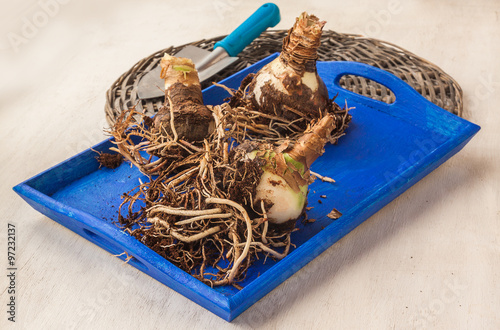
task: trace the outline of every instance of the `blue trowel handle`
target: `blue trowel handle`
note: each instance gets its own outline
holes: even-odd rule
[[[247,19],[229,35],[214,45],[214,49],[218,47],[224,48],[230,56],[235,56],[238,54],[248,45],[264,31],[269,27],[275,27],[281,20],[279,9],[274,3],[266,3],[260,7]]]

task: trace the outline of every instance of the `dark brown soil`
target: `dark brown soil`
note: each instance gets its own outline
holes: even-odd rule
[[[122,164],[123,160],[123,156],[119,154],[115,153],[114,154],[108,153],[98,153],[100,154],[96,158],[101,166],[112,169],[114,169],[118,167]]]
[[[248,205],[251,197],[256,195],[256,189],[263,172],[261,163],[257,160],[250,161],[237,161],[235,164],[236,172],[228,171],[227,174],[233,174],[233,176],[230,180],[228,176],[222,181],[223,185],[223,191],[227,191],[232,200],[243,205]],[[234,152],[230,154],[230,158],[234,158]]]
[[[203,103],[200,86],[185,86],[181,83],[177,83],[170,87],[168,94],[170,98],[160,110],[154,119],[154,124],[157,129],[161,126],[170,134],[172,134],[170,119],[170,101],[172,102],[174,117],[174,125],[179,138],[189,141],[203,141],[213,131],[215,126],[211,112]]]
[[[320,79],[320,85],[318,90],[314,95],[310,89],[291,78],[287,78],[282,83],[291,91],[290,95],[286,95],[278,91],[267,82],[262,88],[260,104],[262,105],[259,107],[256,100],[252,97],[254,107],[265,113],[284,118],[291,121],[298,119],[297,112],[302,114],[308,120],[297,123],[304,129],[310,120],[319,118],[321,113],[332,112],[337,105],[332,103],[328,98],[328,93],[324,84]],[[249,90],[252,90],[252,86],[250,86]],[[252,83],[254,85],[255,79]],[[296,111],[291,111],[291,109]]]

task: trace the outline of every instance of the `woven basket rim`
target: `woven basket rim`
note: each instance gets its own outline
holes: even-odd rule
[[[352,60],[375,66],[394,74],[406,82],[427,99],[437,105],[461,117],[463,110],[463,93],[459,84],[449,75],[436,65],[425,59],[391,42],[350,33],[340,33],[330,30],[324,30],[322,38],[322,44],[318,52],[320,60]],[[136,92],[137,84],[141,77],[155,67],[164,53],[173,55],[187,45],[191,45],[210,50],[217,41],[223,39],[226,35],[221,35],[213,38],[203,39],[178,46],[171,46],[155,52],[148,56],[141,59],[119,77],[115,81],[107,91],[106,96],[105,112],[107,121],[112,124],[123,110],[137,106],[147,113],[154,114],[164,100],[140,101]],[[266,31],[239,54],[240,60],[236,61],[232,70],[227,68],[213,78],[217,81],[224,78],[259,60],[272,53],[280,51],[281,47],[281,41],[287,30],[276,29]],[[340,86],[363,95],[389,103],[393,101],[394,96],[390,90],[374,82],[360,77],[350,76],[344,76]]]

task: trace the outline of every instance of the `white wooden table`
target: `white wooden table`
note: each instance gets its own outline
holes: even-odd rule
[[[238,0],[198,1],[88,1],[24,0],[1,4],[0,78],[0,177],[0,266],[0,329],[6,326],[24,329],[84,329],[275,328],[398,329],[421,328],[458,329],[500,329],[500,115],[500,3],[496,1],[318,1],[274,1],[281,8],[282,22],[275,28],[288,29],[301,11],[312,12],[328,22],[325,28],[344,33],[358,33],[392,42],[435,63],[457,80],[464,90],[465,118],[480,125],[482,129],[462,151],[368,220],[229,324],[194,303],[33,210],[11,190],[14,185],[103,140],[105,92],[112,82],[138,60],[162,48],[228,33],[263,3]],[[17,242],[16,323],[8,322],[7,223],[15,224]]]

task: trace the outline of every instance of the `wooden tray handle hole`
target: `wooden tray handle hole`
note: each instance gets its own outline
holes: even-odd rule
[[[91,230],[83,228],[83,230],[85,237],[107,251],[123,260],[133,266],[144,272],[148,272],[148,268],[146,265],[130,254],[127,253],[121,248],[119,246]]]
[[[371,98],[375,100],[381,101],[388,104],[391,104],[395,102],[396,98],[393,92],[385,86],[378,83],[372,80],[362,77],[354,75],[345,75],[340,78],[339,85],[348,90],[357,94]]]

